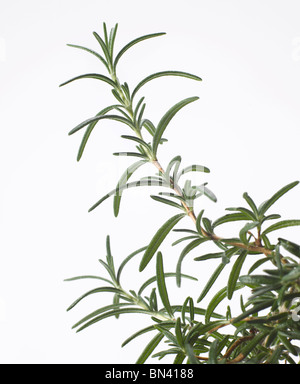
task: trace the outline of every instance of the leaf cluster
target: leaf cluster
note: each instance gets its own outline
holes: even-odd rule
[[[69,306],[68,311],[88,296],[98,293],[113,293],[111,303],[95,310],[76,323],[77,332],[110,317],[118,318],[125,314],[145,314],[151,319],[151,325],[136,332],[122,343],[123,347],[144,333],[152,333],[152,337],[136,361],[141,365],[151,356],[160,360],[172,354],[174,364],[188,363],[193,364],[277,364],[283,361],[294,364],[299,356],[300,325],[297,302],[300,296],[300,245],[278,236],[275,242],[270,234],[285,228],[300,225],[300,219],[281,219],[281,214],[270,212],[276,202],[300,183],[295,181],[283,187],[258,206],[248,194],[244,192],[245,207],[227,207],[228,213],[214,220],[205,217],[203,208],[196,214],[198,198],[204,195],[215,203],[218,199],[202,180],[195,184],[185,176],[195,172],[205,174],[210,172],[208,167],[196,164],[181,167],[182,159],[178,154],[163,168],[158,159],[158,150],[165,140],[166,129],[173,119],[183,108],[199,99],[195,95],[172,105],[155,125],[146,115],[145,97],[136,98],[138,94],[149,81],[165,76],[175,76],[201,81],[200,77],[186,72],[171,70],[154,73],[141,80],[132,90],[126,82],[120,82],[117,75],[117,69],[121,58],[133,45],[165,34],[161,33],[148,34],[130,41],[115,55],[115,43],[118,24],[108,32],[104,22],[102,38],[97,32],[92,33],[101,49],[101,54],[83,46],[68,44],[74,48],[83,50],[98,58],[109,74],[91,73],[77,76],[61,84],[65,85],[80,79],[96,79],[108,85],[117,102],[101,109],[95,116],[83,121],[70,131],[70,135],[85,129],[76,160],[81,159],[94,127],[108,119],[124,124],[129,132],[122,134],[122,138],[136,147],[125,152],[114,152],[116,156],[138,157],[124,172],[113,189],[95,203],[89,211],[93,210],[113,195],[113,213],[118,217],[123,191],[137,187],[163,187],[156,195],[150,195],[153,200],[178,210],[164,223],[160,224],[148,244],[127,256],[116,270],[108,235],[106,243],[106,259],[98,261],[106,271],[108,277],[88,275],[67,279],[68,281],[86,278],[100,280],[104,285],[86,292]],[[167,282],[170,277],[175,278],[179,288],[183,278],[197,281],[196,277],[183,274],[183,263],[188,255],[196,251],[201,254],[193,259],[203,264],[208,260],[219,260],[217,267],[210,275],[201,292],[189,294],[182,303],[173,304],[168,289]],[[151,261],[155,260],[155,273],[136,290],[125,290],[121,284],[121,277],[128,262],[136,256],[140,258],[139,273],[150,267]],[[179,235],[173,246],[186,243],[178,256],[175,272],[165,272],[161,246],[171,231]],[[220,275],[227,270],[227,285],[213,294],[205,308],[197,306],[211,291]],[[223,225],[241,221],[238,234],[226,239],[217,233]],[[132,175],[147,163],[153,164],[156,174],[149,174],[135,181],[131,180]],[[240,313],[234,314],[229,303],[236,296],[239,291]],[[192,228],[175,228],[178,223],[188,218]],[[204,243],[217,248],[211,252],[199,252]],[[218,305],[227,302],[227,310],[222,315],[216,312]],[[246,260],[254,260],[247,274],[243,274]],[[156,351],[164,340],[166,348]]]

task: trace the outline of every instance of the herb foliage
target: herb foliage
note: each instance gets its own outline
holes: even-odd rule
[[[137,331],[123,342],[123,347],[141,335],[149,333],[149,341],[137,360],[138,365],[144,363],[151,357],[160,359],[173,354],[175,364],[189,363],[194,364],[276,364],[283,362],[294,364],[299,362],[300,316],[300,245],[279,236],[274,243],[268,235],[287,227],[300,225],[300,219],[281,220],[281,215],[269,211],[277,201],[298,185],[299,181],[289,183],[259,205],[255,203],[248,193],[243,194],[245,206],[227,208],[228,213],[212,220],[204,216],[204,210],[196,213],[195,201],[203,196],[215,202],[217,198],[204,182],[195,185],[190,179],[183,181],[182,176],[192,172],[209,173],[209,167],[197,164],[181,167],[182,158],[178,155],[163,167],[159,162],[158,155],[166,138],[167,128],[176,115],[198,100],[197,95],[179,101],[167,110],[156,125],[147,117],[145,98],[138,95],[148,82],[164,76],[179,76],[195,81],[201,81],[200,76],[175,70],[154,73],[141,80],[132,90],[126,82],[121,82],[117,75],[117,69],[124,54],[135,45],[146,40],[162,36],[164,33],[149,34],[135,39],[127,44],[116,54],[114,48],[118,25],[108,31],[104,22],[102,38],[97,32],[92,33],[99,44],[100,53],[82,46],[69,44],[73,48],[81,49],[95,56],[106,69],[107,74],[89,73],[75,77],[60,85],[63,86],[77,80],[92,78],[109,87],[117,103],[105,107],[93,117],[82,122],[72,129],[69,134],[83,133],[77,157],[78,162],[82,157],[94,129],[108,119],[124,125],[124,133],[121,137],[136,148],[123,152],[115,152],[114,155],[136,157],[117,182],[115,188],[95,202],[90,211],[100,206],[107,199],[113,196],[113,213],[118,216],[124,191],[131,188],[161,186],[161,192],[150,197],[162,205],[168,205],[174,208],[174,215],[159,226],[148,244],[127,256],[117,268],[111,250],[110,239],[107,235],[105,260],[99,260],[105,274],[101,276],[88,275],[71,278],[65,280],[92,279],[101,282],[99,286],[85,293],[69,306],[70,310],[88,296],[98,293],[113,294],[110,304],[97,309],[77,322],[74,327],[78,332],[109,317],[120,317],[126,314],[143,314],[152,319],[152,325]],[[182,279],[197,281],[197,277],[182,274],[182,265],[186,256],[194,249],[198,249],[200,254],[194,260],[195,264],[200,263],[205,267],[204,260],[219,259],[219,264],[209,277],[202,291],[194,299],[190,293],[182,303],[170,303],[167,283],[169,278],[174,278],[180,288]],[[157,262],[153,277],[144,282],[137,292],[124,289],[121,283],[124,267],[135,257],[140,257],[139,272],[145,270],[153,258]],[[173,245],[186,241],[186,245],[179,255],[176,272],[165,272],[164,257],[159,248],[171,231],[178,233],[178,238]],[[230,305],[224,314],[217,313],[218,305],[225,299],[229,300],[240,294],[240,313],[232,317]],[[240,221],[239,237],[225,238],[220,236],[221,226]],[[140,179],[132,181],[134,173],[148,163],[153,164],[156,175],[146,175]],[[214,283],[225,269],[229,269],[227,286],[213,293]],[[201,244],[212,242],[216,248],[215,252],[201,254]],[[185,217],[189,217],[191,226],[185,229],[174,228]],[[240,274],[246,259],[254,260],[246,276]],[[197,305],[209,294],[213,295],[204,309]],[[248,287],[246,296],[238,291]],[[255,272],[263,266],[262,272]]]

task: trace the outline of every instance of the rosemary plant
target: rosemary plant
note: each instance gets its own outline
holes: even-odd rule
[[[286,227],[300,225],[300,219],[280,220],[280,214],[269,213],[269,209],[290,190],[298,185],[299,181],[291,182],[258,206],[248,194],[244,192],[245,207],[227,208],[228,213],[214,220],[204,217],[204,210],[196,212],[195,201],[203,195],[215,202],[216,198],[213,192],[207,188],[207,183],[195,184],[189,179],[183,182],[182,176],[192,172],[209,173],[208,167],[197,164],[181,167],[181,156],[175,156],[166,166],[160,163],[158,153],[164,141],[166,129],[173,118],[184,107],[196,101],[199,97],[190,97],[180,101],[169,109],[156,124],[145,115],[146,109],[145,98],[139,95],[144,85],[153,80],[165,76],[179,76],[201,82],[201,77],[181,71],[164,71],[151,74],[139,82],[132,90],[127,83],[120,80],[117,75],[118,66],[124,54],[137,43],[164,35],[164,33],[154,33],[137,38],[126,45],[115,55],[114,48],[118,25],[108,31],[104,22],[102,38],[97,32],[93,33],[101,49],[101,53],[78,45],[69,45],[87,52],[97,57],[106,70],[106,74],[88,73],[64,82],[62,86],[79,79],[93,78],[109,85],[117,103],[105,107],[94,116],[82,122],[70,131],[70,135],[84,130],[77,158],[81,159],[87,143],[96,125],[107,119],[116,121],[126,126],[122,138],[135,146],[135,151],[115,152],[115,156],[130,156],[137,159],[124,171],[114,190],[110,191],[91,207],[90,211],[101,205],[108,197],[113,197],[113,214],[118,217],[123,190],[144,186],[161,187],[161,192],[150,197],[160,203],[172,206],[177,212],[158,228],[150,243],[128,255],[117,268],[111,251],[109,235],[106,242],[106,260],[99,260],[107,276],[80,276],[68,279],[68,281],[85,278],[99,279],[101,285],[85,293],[69,306],[68,311],[89,295],[105,292],[112,293],[111,302],[97,309],[80,320],[74,326],[78,332],[109,317],[118,317],[131,313],[146,314],[152,322],[147,328],[139,329],[122,343],[122,347],[143,334],[149,333],[149,341],[135,363],[145,363],[150,356],[161,359],[170,354],[174,356],[174,364],[188,363],[193,364],[232,364],[236,363],[275,364],[285,362],[293,364],[299,362],[300,312],[298,301],[300,297],[300,245],[279,236],[274,244],[268,234]],[[220,263],[208,279],[204,289],[195,297],[190,292],[182,302],[170,303],[166,279],[173,276],[180,288],[182,278],[197,280],[196,278],[182,273],[182,264],[188,253],[208,242],[215,246],[215,252],[196,257],[194,261],[205,268],[205,260],[218,259]],[[124,267],[134,258],[140,258],[139,271],[145,270],[153,257],[156,262],[155,275],[143,283],[138,292],[122,287],[121,278]],[[179,254],[176,271],[168,273],[164,271],[164,258],[159,247],[172,230],[178,234],[177,244],[183,242],[187,244]],[[197,306],[212,289],[217,279],[225,268],[229,269],[227,286],[212,294],[207,306],[203,309]],[[224,314],[215,311],[224,299],[231,300],[235,294],[240,294],[240,314],[233,317],[229,306]],[[221,237],[222,225],[234,222],[241,222],[238,237]],[[156,174],[147,176],[135,181],[130,181],[134,173],[148,163],[152,164]],[[254,259],[247,275],[241,275],[241,269],[248,255]],[[191,227],[180,229],[173,228],[187,215],[190,219]],[[236,293],[242,288],[246,288],[246,294]],[[161,349],[162,341],[168,348]]]

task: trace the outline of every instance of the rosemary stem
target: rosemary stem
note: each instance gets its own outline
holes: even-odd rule
[[[239,248],[248,250],[249,251],[262,253],[266,255],[267,256],[272,254],[272,251],[261,246],[253,245],[249,245],[237,242],[229,242],[227,243],[231,245]],[[189,208],[185,202],[181,202],[186,211],[188,216],[192,219],[195,225],[196,223],[196,216],[193,210],[194,209]],[[208,233],[205,229],[201,227],[201,231],[202,235],[209,238],[214,241],[222,241],[222,238],[214,234],[212,234]],[[159,170],[160,173],[164,175],[166,173],[165,172],[158,160],[156,160],[151,163]],[[173,189],[175,193],[181,197],[183,197],[183,195],[181,191],[174,185]],[[171,184],[170,182],[170,187],[172,188]]]
[[[160,312],[152,311],[149,306],[137,297],[135,297],[127,292],[120,286],[116,287],[121,290],[123,295],[124,296],[133,303],[138,306],[147,311],[153,317],[159,320],[164,321],[175,321],[172,318]]]
[[[116,87],[117,91],[124,102],[124,106],[129,114],[133,124],[136,124],[133,117],[132,102],[126,95],[123,91],[119,81],[116,76],[116,74],[111,74],[112,78],[116,83]],[[255,245],[249,245],[237,242],[228,242],[228,244],[239,248],[248,250],[249,251],[262,253],[267,256],[272,254],[272,251],[261,246],[261,243],[257,241]],[[146,148],[146,151],[148,158],[161,174],[165,176],[165,171],[155,156],[153,160],[153,153],[150,153]],[[180,201],[182,205],[186,211],[187,215],[191,218],[195,225],[197,219],[193,209],[187,205],[184,201]],[[214,241],[222,241],[222,238],[214,234],[209,233],[200,225],[202,235]],[[182,192],[177,185],[172,186],[170,182],[170,186],[179,197],[184,197]],[[138,138],[143,139],[143,137],[139,127],[136,127],[135,132]]]

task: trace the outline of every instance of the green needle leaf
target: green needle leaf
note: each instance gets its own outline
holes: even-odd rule
[[[147,345],[146,347],[141,354],[136,362],[136,364],[144,364],[145,362],[155,349],[164,337],[164,334],[159,332]]]
[[[168,125],[171,120],[179,110],[190,103],[195,101],[199,99],[199,97],[191,97],[181,101],[168,110],[166,113],[159,122],[153,138],[153,151],[154,155],[156,155],[158,147],[159,144],[163,134]]]
[[[205,185],[197,187],[196,188],[201,194],[203,194],[207,197],[214,202],[217,202],[217,198],[212,191],[208,189]]]
[[[81,79],[90,78],[99,80],[103,81],[107,83],[113,87],[117,86],[116,85],[113,80],[103,75],[95,73],[88,73],[90,74],[86,74],[75,77],[61,84],[60,83],[60,87],[70,83],[76,80]]]
[[[246,220],[250,219],[243,213],[232,213],[234,214],[229,214],[225,215],[214,221],[212,225],[213,229],[218,226],[225,223],[235,221]]]
[[[237,283],[240,273],[242,267],[248,253],[245,249],[238,257],[235,262],[233,266],[228,280],[227,289],[227,295],[229,300],[231,299],[236,288]]]
[[[258,312],[263,310],[269,307],[273,304],[274,300],[273,297],[272,299],[266,300],[253,306],[253,307],[248,310],[244,312],[240,315],[234,319],[233,324],[237,323],[251,315]]]
[[[173,344],[177,345],[178,344],[177,341],[176,337],[168,330],[164,329],[162,326],[158,325],[156,325],[156,327],[169,341],[170,342]]]
[[[185,343],[185,351],[188,357],[190,365],[191,364],[200,364],[199,360],[196,358],[194,353],[193,348],[189,343]]]
[[[122,343],[121,347],[123,347],[133,340],[141,335],[151,331],[156,330],[156,325],[151,325],[136,332],[128,338]],[[174,327],[174,322],[172,321],[168,322],[163,322],[159,324],[163,324],[164,327],[168,327],[170,328]]]
[[[264,215],[267,210],[281,197],[286,193],[300,183],[299,182],[298,180],[287,185],[274,194],[270,199],[261,204],[259,208],[258,207],[258,212],[260,216]]]
[[[231,211],[240,211],[242,213],[247,217],[248,217],[248,221],[250,218],[250,220],[255,221],[256,219],[255,215],[248,209],[247,208],[239,207],[232,207],[230,208],[226,208],[226,210]]]
[[[290,241],[280,238],[278,239],[281,246],[289,252],[298,257],[300,257],[300,245],[294,243]]]
[[[198,302],[200,302],[207,294],[227,264],[221,263],[212,274],[202,291],[197,301]],[[225,257],[229,260],[232,256],[238,252],[238,248],[233,247],[225,251]]]
[[[123,293],[119,289],[111,287],[101,287],[94,289],[87,292],[81,296],[70,305],[67,309],[67,311],[71,310],[74,306],[78,304],[81,300],[90,295],[96,293],[106,292],[117,293]]]
[[[282,343],[286,348],[289,352],[295,356],[298,356],[297,350],[294,345],[293,346],[287,337],[285,337],[279,330],[278,337]]]
[[[170,174],[173,167],[174,167],[173,174],[173,176],[174,182],[177,178],[177,173],[181,163],[181,156],[175,156],[169,163],[167,167],[166,168],[164,176],[165,176],[166,180],[169,180],[171,176],[171,174]]]
[[[115,40],[118,27],[118,24],[116,24],[114,28],[112,28],[110,33],[109,40],[109,51],[111,58],[113,57],[113,53],[114,45]]]
[[[163,198],[158,196],[151,195],[150,197],[154,200],[174,207],[185,211],[185,208],[181,205],[175,202],[168,199]]]
[[[148,119],[143,119],[141,124],[141,128],[144,127],[145,127],[148,132],[149,132],[151,136],[154,136],[154,134],[156,130],[156,129],[153,123]],[[164,140],[166,139],[161,139]]]
[[[217,360],[219,349],[219,345],[220,341],[217,339],[215,339],[212,343],[210,347],[209,354],[208,364],[217,364]]]
[[[145,251],[147,247],[143,247],[133,252],[123,260],[119,267],[117,274],[117,281],[120,285],[120,280],[121,274],[124,268],[129,261],[135,256],[141,252]]]
[[[161,252],[157,252],[156,272],[157,284],[160,297],[165,308],[168,313],[172,318],[173,316],[173,312],[172,308],[170,304],[167,290],[165,282],[165,277],[164,272],[163,261]]]
[[[268,220],[272,220],[281,218],[281,216],[277,214],[272,214],[270,215],[262,217],[264,218],[260,220],[261,225],[262,224],[266,221]]]
[[[181,321],[179,316],[176,321],[175,329],[175,333],[178,345],[180,346],[178,347],[184,348],[184,340],[181,328]]]
[[[194,313],[195,315],[194,306],[194,302],[192,298],[191,297],[187,297],[182,307],[181,312],[181,318],[183,323],[185,324],[185,319],[186,319],[185,315],[188,308],[188,304],[189,304],[189,308],[190,320],[191,324],[193,323],[194,319]]]
[[[95,32],[93,32],[93,34],[96,39],[101,47],[106,59],[108,63],[111,63],[111,58],[110,53],[105,43],[99,35]]]
[[[80,325],[99,315],[109,311],[112,310],[117,310],[121,307],[125,307],[130,305],[133,303],[116,303],[109,305],[96,310],[91,313],[80,320],[75,324],[72,327],[73,329],[78,327]],[[119,297],[117,293],[115,296],[118,297]]]
[[[198,303],[205,297],[216,280],[222,271],[225,267],[225,264],[221,263],[216,269],[211,276],[208,281],[201,293],[197,301]]]
[[[202,261],[211,259],[220,258],[224,256],[225,255],[224,252],[221,252],[217,253],[210,253],[194,258],[195,261]]]
[[[151,151],[151,148],[149,144],[148,144],[143,140],[137,137],[128,135],[121,135],[122,138],[129,140],[134,141],[138,143],[144,147],[148,150]]]
[[[161,36],[166,34],[164,33],[156,33],[154,34],[144,35],[144,36],[137,38],[133,40],[123,47],[117,55],[114,62],[114,72],[116,69],[116,65],[117,67],[118,62],[124,53],[133,46],[138,43],[145,40],[156,37]]]
[[[118,156],[133,157],[145,158],[145,156],[140,153],[132,152],[117,152],[113,153],[114,156]]]
[[[226,286],[216,293],[208,305],[206,310],[205,319],[205,323],[208,324],[213,313],[218,304],[227,297],[227,286]],[[237,290],[243,288],[244,286],[245,285],[239,283],[235,285],[234,290]]]
[[[240,236],[240,238],[244,244],[247,244],[248,242],[247,236],[248,232],[249,231],[254,228],[258,226],[259,224],[259,222],[253,222],[251,223],[247,223],[241,230],[239,234]]]
[[[103,29],[104,33],[105,41],[106,46],[108,46],[109,40],[108,42],[108,37],[106,24],[104,21],[103,25]]]
[[[169,219],[156,233],[150,242],[144,255],[140,264],[139,271],[143,271],[150,261],[161,244],[172,229],[185,215],[186,214],[178,214]]]
[[[202,231],[201,224],[202,217],[204,213],[204,210],[201,210],[199,214],[197,215],[196,222],[196,227],[199,234],[202,235]]]
[[[80,160],[82,156],[88,140],[92,132],[98,121],[98,120],[95,121],[89,124],[84,134],[79,148],[77,157],[77,161],[81,161]],[[107,107],[100,111],[96,116],[100,116],[104,115],[108,112],[117,107],[119,107],[117,105],[114,105]]]
[[[119,194],[119,192],[124,190],[136,187],[145,186],[160,186],[169,187],[169,185],[162,180],[158,180],[150,177],[149,178],[129,183],[123,185],[117,186],[117,188],[111,191],[107,194],[104,196],[89,209],[89,212],[93,211],[96,207],[97,207],[104,201],[111,196]]]
[[[256,206],[256,205],[252,199],[248,194],[246,191],[243,195],[243,197],[251,208],[256,218],[258,219],[258,210]]]
[[[274,284],[279,281],[279,278],[275,276],[263,275],[242,275],[244,276],[240,276],[239,280],[245,285],[260,285],[265,284],[267,285]]]
[[[94,117],[86,120],[81,123],[69,132],[69,135],[71,135],[75,133],[86,126],[92,123],[97,122],[104,119],[109,119],[121,122],[127,125],[131,128],[134,129],[134,127],[131,122],[127,119],[123,117],[116,115],[98,115]]]
[[[141,295],[144,290],[151,284],[156,281],[157,277],[158,276],[153,276],[144,283],[143,283],[138,292],[138,295]],[[189,280],[197,281],[197,278],[187,275],[183,274],[180,276],[183,278],[191,279]],[[164,274],[165,278],[172,277],[176,277],[176,273],[172,272],[170,273],[166,273]]]
[[[140,89],[142,87],[148,82],[154,79],[165,76],[177,76],[184,77],[199,81],[201,81],[203,80],[199,77],[189,73],[178,71],[164,71],[156,73],[150,75],[144,79],[137,85],[132,94],[132,101],[135,95]]]
[[[109,68],[107,63],[103,57],[101,55],[94,51],[88,48],[82,46],[70,44],[67,44],[67,46],[84,50],[92,54],[98,58],[105,66],[109,71]]]
[[[128,167],[121,177],[116,188],[117,192],[114,197],[114,202],[113,207],[114,205],[114,213],[115,217],[117,217],[119,213],[122,194],[122,189],[121,191],[120,187],[126,185],[127,182],[136,170],[146,163],[143,159],[134,163]]]
[[[245,358],[253,349],[259,345],[260,345],[263,340],[263,339],[267,337],[267,332],[260,332],[242,348],[241,353]]]
[[[82,276],[77,276],[70,278],[64,279],[64,281],[74,281],[82,279],[97,279],[107,282],[105,283],[114,284],[109,280],[108,279],[93,275],[80,275]]]
[[[189,252],[190,252],[204,242],[208,240],[205,238],[199,238],[189,243],[182,251],[178,260],[176,270],[176,282],[178,287],[182,286],[181,285],[181,276],[182,278],[181,269],[183,260]]]
[[[287,227],[293,226],[297,226],[300,225],[300,220],[283,220],[285,221],[281,221],[272,225],[265,230],[264,230],[262,234],[265,235],[273,231]]]
[[[178,174],[177,181],[181,178],[180,177],[189,172],[199,172],[210,173],[210,170],[206,167],[201,165],[193,164],[181,170]]]
[[[112,272],[114,272],[113,273],[115,277],[115,270],[113,257],[111,251],[110,241],[110,237],[109,234],[106,238],[106,250],[107,254],[106,256],[107,264]]]
[[[249,275],[259,267],[263,264],[269,261],[271,259],[264,256],[263,258],[258,260],[250,267],[248,271],[248,275]]]
[[[150,315],[153,313],[142,309],[133,307],[131,308],[132,307],[128,308],[123,308],[117,309],[107,312],[95,317],[86,323],[76,331],[79,332],[88,327],[106,318],[123,314],[137,314],[145,314]]]

